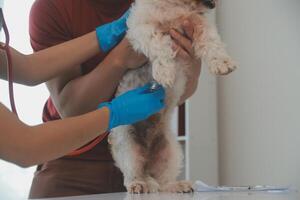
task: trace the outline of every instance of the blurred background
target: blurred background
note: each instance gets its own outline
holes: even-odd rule
[[[225,43],[230,54],[239,64],[240,68],[231,75],[212,80],[204,71],[197,93],[189,102],[190,165],[188,169],[191,177],[200,178],[211,184],[244,185],[269,184],[276,185],[293,185],[300,189],[300,157],[299,153],[300,141],[300,120],[299,116],[300,110],[300,94],[299,90],[300,80],[300,0],[220,0],[215,14],[212,18],[216,23],[222,38]]]
[[[32,52],[29,39],[28,23],[29,21],[29,11],[34,0],[28,0],[24,1],[16,0],[6,0],[4,8],[5,19],[9,29],[11,41],[9,44],[26,55]],[[28,193],[31,183],[31,181],[35,168],[23,169],[16,166],[0,160],[0,199],[6,200],[15,199],[27,199]],[[35,125],[41,123],[42,110],[45,100],[48,96],[48,92],[44,84],[33,88],[22,86],[15,83],[15,98],[20,119],[30,125]],[[10,108],[7,82],[0,80],[0,101]],[[4,35],[2,30],[1,35],[1,41],[4,41]]]
[[[259,184],[278,185],[293,185],[300,190],[300,157],[299,153],[300,143],[300,94],[299,90],[300,80],[300,0],[227,0],[219,2],[218,9],[209,16],[212,22],[216,24],[230,54],[239,64],[240,68],[229,76],[217,78],[209,74],[207,68],[203,67],[201,78],[197,92],[186,104],[185,115],[185,136],[179,138],[186,155],[184,169],[182,177],[194,180],[200,179],[209,184],[218,185],[255,185]],[[5,1],[5,13],[11,36],[11,45],[23,53],[31,53],[28,32],[28,16],[33,0],[20,1],[16,0]],[[0,160],[0,199],[15,199],[26,198],[30,186],[34,168],[28,169],[22,169]],[[15,85],[16,104],[22,120],[31,125],[40,124],[43,104],[48,95],[47,91],[44,85],[32,88]],[[7,82],[0,81],[1,101],[8,105]]]

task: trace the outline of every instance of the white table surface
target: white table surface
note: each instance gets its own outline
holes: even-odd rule
[[[295,192],[287,193],[261,193],[263,192],[249,193],[246,192],[242,193],[233,193],[227,192],[223,193],[219,192],[214,193],[212,192],[210,193],[204,193],[182,194],[171,194],[165,193],[149,194],[145,194],[135,195],[124,193],[120,193],[104,194],[84,196],[72,197],[62,198],[58,198],[46,199],[49,200],[300,200],[299,194]]]

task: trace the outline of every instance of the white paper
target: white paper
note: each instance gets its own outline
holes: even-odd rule
[[[258,185],[256,186],[243,186],[239,187],[221,186],[212,186],[208,185],[201,181],[196,181],[194,185],[194,190],[198,192],[249,192],[253,191],[270,192],[287,192],[291,190],[291,187],[287,187],[269,186]]]

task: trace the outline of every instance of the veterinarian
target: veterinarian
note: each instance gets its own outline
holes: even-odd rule
[[[0,158],[17,164],[24,167],[43,163],[65,155],[77,148],[82,146],[95,138],[100,134],[120,125],[131,124],[147,118],[160,110],[164,107],[164,89],[161,87],[155,91],[149,91],[151,85],[144,86],[128,92],[114,99],[108,103],[100,104],[97,110],[80,116],[51,122],[36,126],[30,127],[23,123],[0,102],[0,117],[1,121],[0,126],[1,131],[0,136]],[[108,49],[114,46],[125,33],[113,31],[121,27],[117,24],[125,25],[122,21],[126,19],[126,15],[111,24],[98,27],[96,32],[92,32],[81,37],[54,47],[29,55],[24,55],[9,46],[10,54],[3,50],[0,50],[0,79],[6,79],[7,71],[7,56],[11,55],[15,82],[31,86],[39,84],[69,70],[77,64],[85,61],[99,52],[98,40],[100,43],[100,47]],[[109,35],[103,34],[109,30],[114,32]],[[1,11],[1,23],[3,20],[2,9]],[[105,38],[106,42],[100,42]]]
[[[47,82],[51,96],[45,104],[43,116],[43,121],[50,121],[78,115],[89,112],[95,109],[99,103],[108,101],[113,97],[120,80],[129,69],[134,69],[143,65],[147,60],[144,56],[138,54],[133,51],[129,43],[126,38],[121,40],[115,48],[109,51],[102,51],[95,57],[79,65],[75,65],[69,70],[57,77]],[[94,194],[126,191],[123,185],[123,175],[115,165],[106,139],[84,153],[73,157],[67,156],[45,163],[39,166],[33,180],[30,195],[31,198],[37,198]],[[35,51],[39,51],[80,36],[93,30],[98,26],[115,20],[122,16],[129,8],[132,0],[36,0],[31,10],[30,23],[30,33],[32,46]],[[187,62],[191,62],[193,67],[186,91],[180,100],[183,102],[194,93],[195,89],[196,90],[202,62],[194,58],[194,54],[191,42],[191,37],[193,33],[193,27],[188,22],[183,25],[186,32],[183,36],[175,31],[171,31],[170,33],[174,40],[174,49],[178,51],[177,59],[181,59]]]

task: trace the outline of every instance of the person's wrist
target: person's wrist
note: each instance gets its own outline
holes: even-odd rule
[[[106,113],[108,118],[107,129],[108,131],[111,130],[112,124],[113,112],[111,107],[111,103],[109,102],[104,102],[106,103],[101,103],[98,107],[99,110],[104,110],[102,111]]]
[[[200,76],[202,68],[202,65],[201,60],[195,60],[194,62],[190,64],[191,68],[190,72],[188,73],[187,74],[189,80],[192,79],[198,79]]]
[[[110,109],[106,106],[102,106],[104,107],[98,109],[101,114],[101,116],[104,120],[103,123],[107,125],[103,128],[107,131],[108,129],[109,131],[110,121],[111,113]]]
[[[202,68],[202,64],[201,60],[198,60],[194,66],[195,66],[195,71],[194,69],[195,73],[194,73],[197,78],[199,78],[201,73]]]

